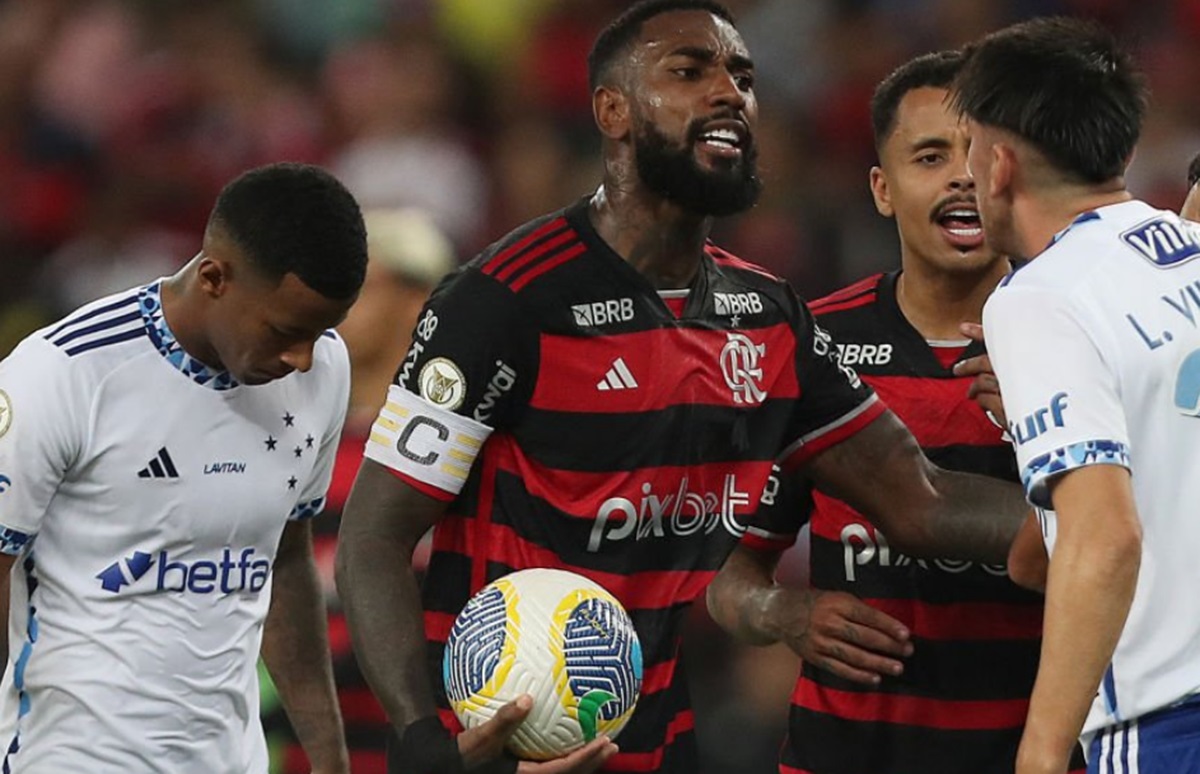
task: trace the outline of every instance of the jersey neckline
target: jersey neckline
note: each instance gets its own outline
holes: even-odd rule
[[[184,350],[169,327],[163,313],[161,294],[161,279],[140,289],[138,293],[140,311],[149,337],[154,346],[169,364],[197,384],[216,391],[225,391],[240,385],[229,372],[213,368],[190,355]]]

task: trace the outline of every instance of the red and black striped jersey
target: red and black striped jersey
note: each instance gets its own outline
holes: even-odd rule
[[[653,285],[598,238],[584,202],[532,222],[489,248],[436,289],[421,316],[414,347],[397,373],[397,385],[417,394],[421,374],[432,361],[457,384],[442,383],[442,406],[493,428],[436,531],[423,591],[431,673],[440,686],[443,644],[455,617],[472,594],[497,577],[525,567],[559,567],[583,574],[606,586],[628,609],[640,637],[645,665],[642,695],[607,771],[696,771],[693,720],[678,655],[684,612],[713,577],[754,512],[774,459],[784,451],[800,459],[856,432],[882,413],[883,406],[850,370],[842,368],[806,308],[783,281],[709,244],[680,315],[673,313]],[[454,729],[453,716],[444,708],[442,717]]]
[[[915,649],[900,677],[887,677],[873,690],[804,663],[792,697],[788,740],[782,749],[780,771],[792,774],[986,774],[1012,771],[1038,662],[1043,599],[1012,584],[1003,568],[961,561],[912,559],[892,549],[883,533],[844,503],[818,492],[791,492],[785,482],[780,496],[763,508],[743,542],[754,548],[782,551],[792,544],[803,523],[810,522],[810,583],[815,588],[850,592],[911,627]],[[967,395],[970,378],[953,376],[952,362],[983,352],[980,344],[927,342],[902,314],[896,299],[897,272],[872,276],[811,304],[812,313],[835,338],[842,363],[855,369],[911,430],[929,458],[940,466],[1017,481],[1014,455],[1002,432]]]

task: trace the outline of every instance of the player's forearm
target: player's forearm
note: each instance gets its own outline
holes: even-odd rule
[[[314,772],[349,772],[349,760],[332,672],[325,608],[310,543],[306,541],[302,547],[281,553],[275,565],[271,606],[264,629],[262,654],[293,728],[310,761]]]
[[[337,584],[360,668],[396,729],[402,734],[410,723],[437,713],[427,670],[423,617],[418,583],[411,565],[412,546],[348,529],[344,519],[338,550]]]
[[[1017,484],[985,476],[934,468],[930,478],[936,492],[936,499],[926,512],[918,544],[900,546],[905,552],[921,556],[965,559],[1004,565],[1007,560],[1009,549],[1029,511],[1022,489]]]
[[[707,589],[706,600],[710,615],[722,628],[741,641],[753,645],[766,645],[779,641],[780,634],[775,615],[788,590],[775,584],[772,575],[774,561],[747,548],[739,547],[730,555],[722,569]]]
[[[1021,748],[1021,772],[1064,771],[1073,746],[1122,632],[1136,587],[1140,558],[1140,536],[1136,529],[1103,529],[1088,522],[1064,530],[1060,513],[1060,531],[1049,569],[1041,659]]]

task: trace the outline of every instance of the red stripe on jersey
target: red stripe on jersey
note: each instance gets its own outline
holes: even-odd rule
[[[731,389],[721,369],[722,354],[734,334],[719,330],[672,328],[585,338],[547,335],[541,337],[541,362],[556,364],[553,369],[543,368],[530,401],[532,408],[554,411],[597,413],[624,413],[654,411],[678,404],[742,407],[741,392]],[[794,398],[800,394],[795,371],[795,339],[791,328],[784,323],[763,328],[738,331],[763,349],[758,364],[764,374],[757,384],[775,398]]]
[[[833,313],[847,310],[875,303],[877,296],[875,292],[871,291],[857,297],[852,298],[839,302],[826,304],[819,307],[812,307],[811,310],[816,318]]]
[[[903,420],[923,448],[937,448],[955,445],[1000,446],[1004,443],[1001,429],[989,420],[977,403],[967,397],[967,390],[972,380],[970,377],[939,379],[899,376],[871,376],[867,380],[886,404],[902,407]]]
[[[488,553],[485,547],[491,544],[491,518],[498,465],[497,454],[485,454],[481,474],[479,503],[474,522],[475,528],[474,533],[484,545],[473,545],[469,535],[464,544],[471,559],[472,572],[471,581],[472,594],[486,584]]]
[[[511,277],[519,271],[546,255],[557,253],[559,249],[566,245],[572,244],[577,241],[577,234],[572,230],[568,229],[562,233],[534,248],[509,263],[504,267],[496,272],[495,278],[502,282],[508,282]]]
[[[444,727],[454,736],[462,732],[464,728],[452,710],[447,708],[439,708],[437,711],[438,716]]]
[[[782,774],[813,774],[813,772],[803,769],[793,767],[780,763],[778,766],[778,771]]]
[[[515,569],[535,567],[554,567],[577,573],[593,580],[608,590],[629,610],[645,609],[657,610],[692,601],[701,595],[717,572],[691,569],[635,572],[626,574],[605,572],[564,562],[554,551],[526,540],[510,527],[491,523],[487,534],[486,549],[477,553],[476,558],[482,565],[491,560]],[[460,518],[441,522],[447,528],[441,531],[452,541],[466,529],[468,523]],[[486,584],[482,581],[472,584],[471,591],[475,593]],[[458,552],[461,548],[449,549]]]
[[[795,535],[773,538],[755,534],[747,531],[740,540],[740,544],[755,550],[767,552],[782,552],[791,547],[796,541]]]
[[[456,495],[448,492],[401,472],[386,466],[382,467],[398,479],[411,486],[426,495],[442,502],[449,502],[455,499]]]
[[[864,293],[870,291],[873,296],[876,291],[877,286],[883,274],[877,273],[813,301],[808,305],[815,315],[818,309],[831,304],[843,302]]]
[[[426,637],[429,641],[443,643],[447,641],[457,615],[448,613],[425,610],[423,616]]]
[[[661,765],[665,749],[672,744],[678,735],[694,730],[694,712],[690,709],[684,709],[677,713],[667,726],[664,743],[651,752],[641,753],[617,753],[604,764],[604,771],[650,772],[657,771]]]
[[[803,678],[798,682],[792,698],[793,705],[817,712],[859,722],[880,722],[911,726],[949,730],[988,730],[1019,727],[1024,723],[1029,703],[1028,699],[981,701],[955,701],[877,692],[855,692],[832,689]]]
[[[716,264],[746,270],[774,280],[779,280],[778,276],[772,273],[765,268],[744,260],[724,250],[709,242],[706,246],[708,254]]]
[[[360,725],[380,726],[385,727],[388,723],[388,716],[369,688],[365,686],[338,686],[338,698],[344,722],[347,726]]]
[[[975,640],[999,641],[1006,640],[1037,640],[1042,634],[1042,610],[1040,606],[1027,604],[989,603],[980,602],[935,604],[916,599],[873,599],[864,599],[867,604],[897,619],[910,628],[914,636],[930,640],[962,641]]]
[[[886,403],[871,396],[867,405],[862,404],[839,420],[818,431],[820,434],[806,439],[799,446],[794,445],[782,454],[781,467],[787,470],[793,470],[802,465],[821,452],[853,436],[887,411]]]
[[[510,287],[514,292],[518,292],[533,280],[584,253],[587,248],[583,243],[577,241],[574,245],[552,257],[545,260],[531,269],[519,278],[510,283]]]
[[[504,268],[504,264],[510,260],[521,255],[531,244],[553,232],[566,228],[568,225],[566,219],[561,217],[552,220],[512,245],[502,250],[484,264],[481,268],[482,274],[493,275]]]

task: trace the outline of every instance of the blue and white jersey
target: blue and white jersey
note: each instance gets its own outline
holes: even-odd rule
[[[271,590],[271,570],[285,523],[320,512],[349,394],[349,365],[344,343],[330,332],[318,341],[311,370],[260,386],[243,386],[187,356],[165,324],[157,284],[102,299],[29,337],[0,366],[0,549],[15,557],[8,626],[9,660],[0,691],[0,737],[4,771],[18,774],[160,772],[174,774],[266,774],[267,758],[259,716],[256,664]]]
[[[1147,714],[1200,690],[1200,453],[1200,226],[1135,200],[1081,214],[1039,257],[1010,276],[989,300],[983,312],[988,348],[1002,388],[1005,409],[1026,492],[1034,505],[1049,509],[1048,481],[1055,475],[1087,465],[1108,464],[1128,467],[1144,535],[1141,568],[1131,613],[1083,730],[1087,733]],[[1055,516],[1045,513],[1047,544],[1052,548]]]

